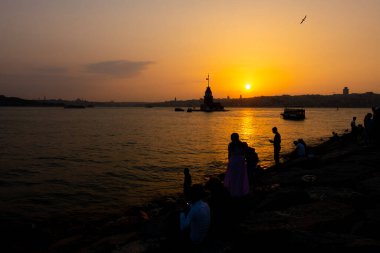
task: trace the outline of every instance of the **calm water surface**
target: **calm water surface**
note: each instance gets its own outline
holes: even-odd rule
[[[0,212],[4,214],[33,214],[42,216],[97,209],[114,210],[145,202],[153,197],[182,191],[183,169],[188,167],[193,177],[193,183],[203,183],[208,176],[226,171],[227,147],[232,132],[239,133],[243,141],[256,148],[260,158],[261,165],[265,167],[272,165],[272,146],[268,140],[273,138],[272,127],[276,125],[282,137],[282,154],[293,150],[293,140],[303,138],[307,144],[316,144],[331,136],[332,130],[340,133],[349,128],[352,116],[357,116],[359,124],[370,109],[307,109],[305,121],[287,121],[280,118],[281,108],[268,109],[234,108],[227,112],[204,113],[200,112],[174,112],[173,108],[93,108],[83,109],[43,108],[0,108],[0,202]]]

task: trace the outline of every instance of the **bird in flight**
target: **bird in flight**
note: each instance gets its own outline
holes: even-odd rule
[[[300,23],[301,25],[306,19],[306,14],[305,16]]]

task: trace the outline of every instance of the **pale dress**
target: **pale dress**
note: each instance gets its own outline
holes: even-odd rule
[[[249,193],[249,182],[247,172],[246,164],[244,154],[243,145],[230,143],[229,148],[229,157],[228,166],[224,180],[224,185],[227,189],[232,197],[241,197]]]

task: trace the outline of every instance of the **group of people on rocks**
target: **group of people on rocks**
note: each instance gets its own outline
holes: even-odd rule
[[[228,145],[228,160],[227,169],[224,176],[223,182],[217,178],[211,178],[205,186],[210,192],[209,201],[204,201],[205,192],[202,191],[202,185],[198,184],[192,185],[192,180],[188,168],[184,169],[184,177],[183,190],[185,199],[189,201],[188,205],[180,214],[180,230],[187,235],[187,239],[191,245],[199,245],[206,237],[208,233],[204,232],[209,230],[210,224],[214,224],[214,229],[219,224],[226,224],[227,217],[232,217],[228,212],[229,208],[227,205],[228,199],[235,200],[234,204],[235,208],[242,199],[250,192],[250,189],[255,183],[262,169],[258,166],[259,158],[254,148],[249,146],[246,142],[241,141],[238,133],[231,133],[231,141]],[[275,166],[279,166],[280,162],[281,136],[276,126],[271,129],[275,137],[269,140],[273,145]],[[297,157],[306,157],[306,144],[301,138],[293,142],[296,146],[294,153]]]
[[[380,142],[380,108],[374,107],[372,107],[372,113],[370,112],[366,114],[363,120],[363,124],[357,124],[357,117],[355,116],[353,117],[350,125],[351,127],[351,134],[354,141],[357,141],[364,140],[365,144],[368,145]]]
[[[184,175],[183,190],[185,199],[189,201],[187,206],[180,212],[179,225],[181,233],[187,234],[186,239],[192,245],[198,245],[202,243],[207,235],[211,222],[214,224],[214,229],[219,224],[226,224],[226,219],[231,219],[231,215],[227,213],[230,207],[226,204],[231,200],[236,200],[235,209],[238,204],[238,201],[249,193],[251,187],[254,183],[256,176],[261,172],[257,165],[259,161],[259,157],[254,148],[249,146],[246,142],[241,141],[238,133],[231,133],[231,141],[228,145],[228,163],[223,182],[218,178],[211,178],[208,182],[205,187],[211,192],[207,202],[204,200],[205,194],[203,186],[199,184],[192,184],[191,176],[188,168],[184,168]],[[275,158],[276,163],[279,163],[279,154],[281,147],[281,137],[276,128],[274,127],[272,132],[276,135],[272,141],[274,146]]]
[[[188,169],[184,169],[184,193],[185,199],[189,201],[188,206],[180,214],[180,229],[181,233],[185,233],[188,241],[191,245],[200,245],[206,238],[210,228],[210,224],[225,224],[226,218],[230,216],[226,207],[227,199],[242,199],[250,192],[250,186],[255,185],[254,181],[259,170],[257,165],[259,161],[258,155],[253,147],[249,147],[247,143],[240,140],[238,133],[231,133],[231,141],[228,145],[228,163],[223,182],[217,178],[210,179],[206,186],[210,191],[211,195],[207,201],[204,200],[205,192],[203,185],[199,184],[192,185],[191,176]],[[380,108],[372,108],[372,113],[368,113],[364,119],[364,127],[356,122],[357,118],[353,117],[351,124],[351,134],[355,138],[363,133],[366,144],[371,143],[379,143],[380,135]],[[275,138],[268,140],[273,144],[275,167],[279,166],[280,162],[281,136],[276,126],[271,129]],[[291,155],[294,158],[307,157],[307,146],[303,139],[294,140],[295,149]],[[338,134],[333,132],[332,140],[339,140]]]

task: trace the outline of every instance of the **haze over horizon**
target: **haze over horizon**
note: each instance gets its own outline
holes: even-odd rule
[[[224,0],[194,1],[156,0],[76,0],[61,1],[35,0],[0,1],[0,94],[32,99],[41,98],[84,99],[94,101],[162,101],[175,99],[184,100],[202,97],[207,84],[206,77],[210,73],[210,84],[215,98],[253,97],[258,96],[314,94],[340,94],[346,85],[355,93],[371,92],[380,93],[380,14],[380,1],[374,0],[359,1],[351,0],[320,1],[316,0],[251,1],[245,0],[230,1]],[[306,20],[299,24],[306,14]],[[251,85],[251,89],[246,89],[247,84]]]

